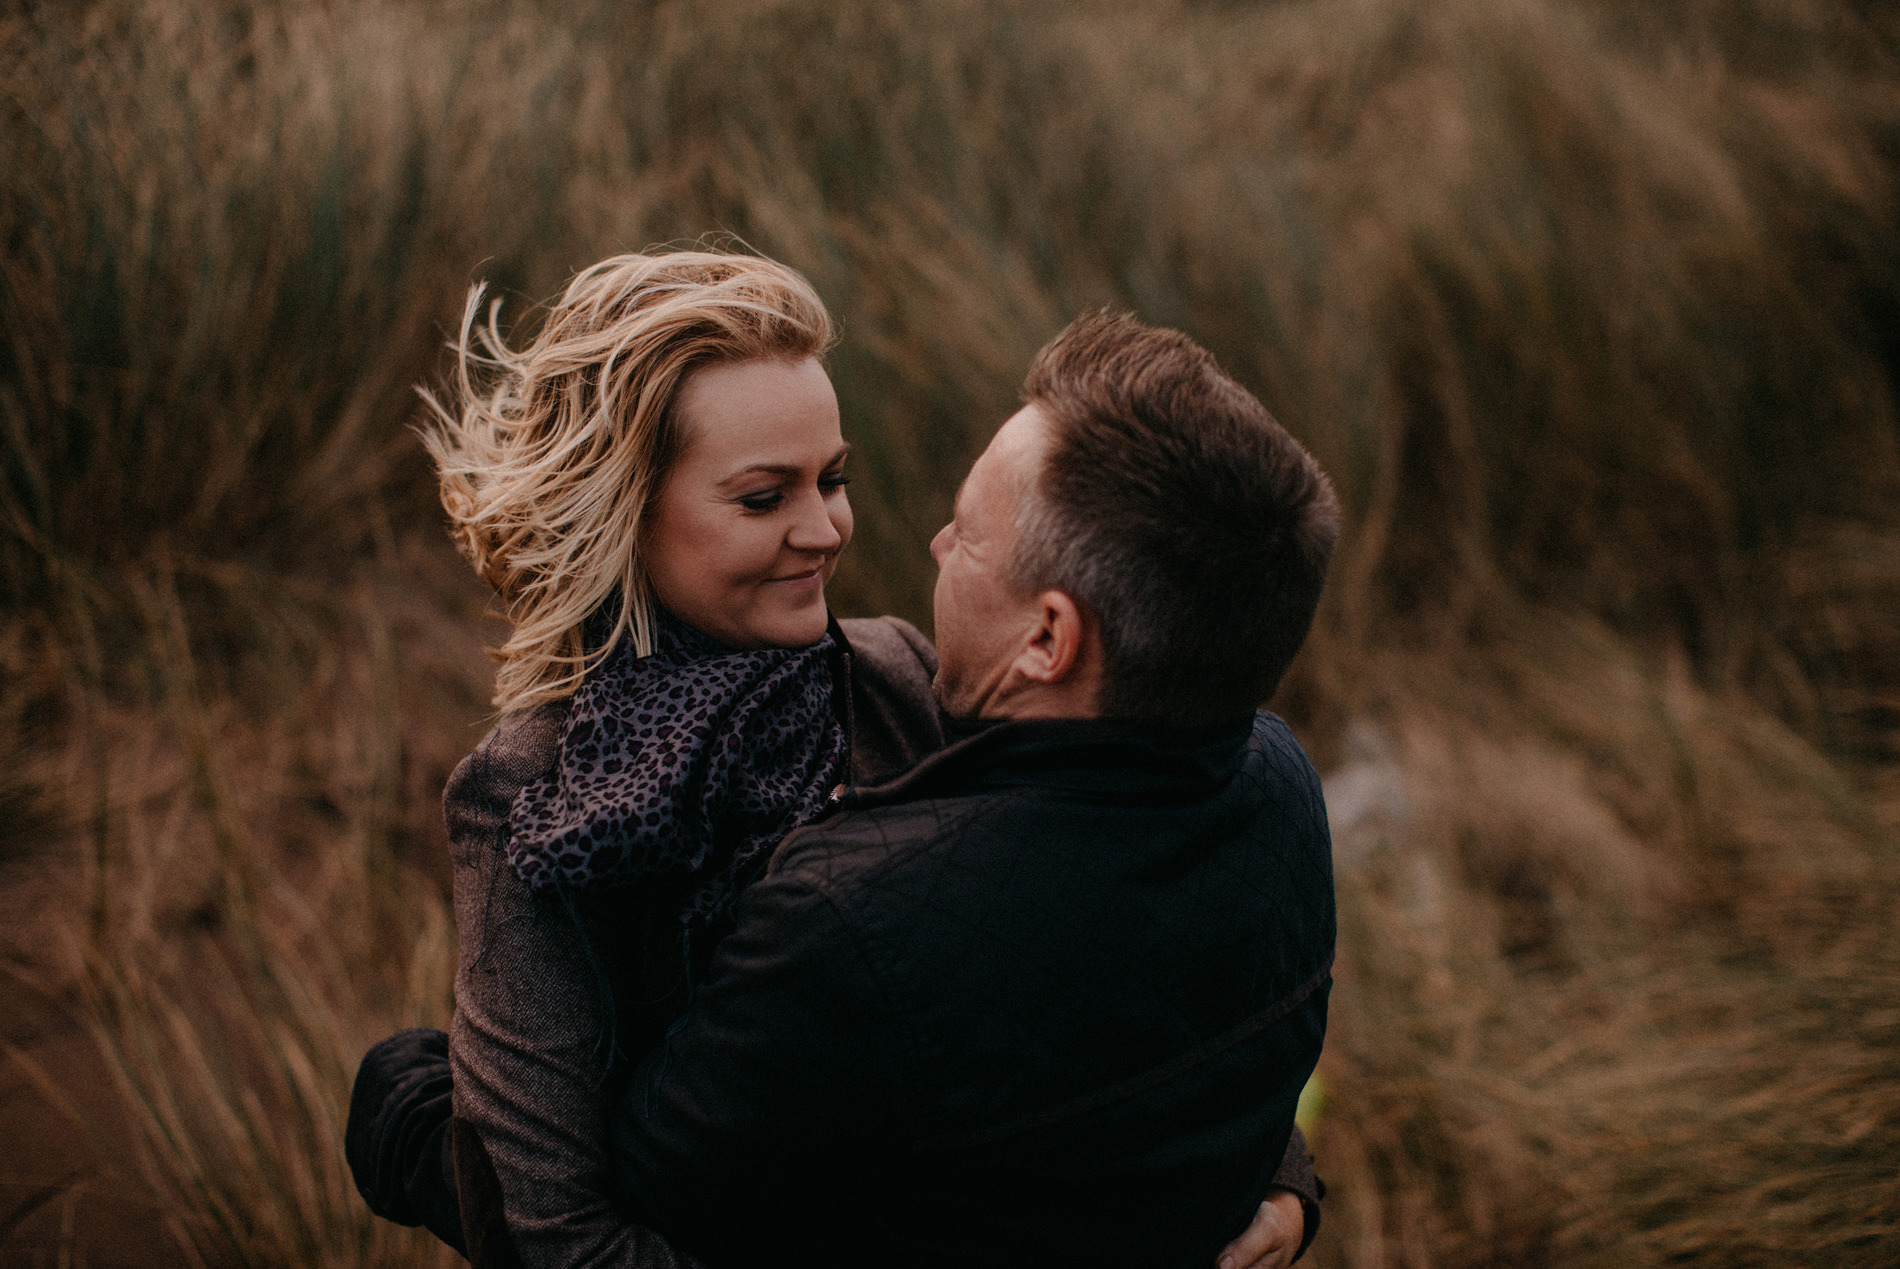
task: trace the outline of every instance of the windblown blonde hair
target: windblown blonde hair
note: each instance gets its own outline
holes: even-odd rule
[[[643,521],[684,442],[673,406],[688,373],[708,364],[821,356],[834,338],[830,318],[810,284],[792,269],[759,257],[699,251],[614,256],[579,273],[548,310],[538,333],[520,350],[511,349],[499,331],[499,299],[482,311],[483,285],[471,289],[456,343],[456,370],[447,401],[423,388],[428,415],[421,435],[438,468],[441,499],[458,545],[503,604],[512,635],[492,654],[500,664],[494,703],[505,712],[572,695],[588,669],[627,637],[641,656],[653,647],[653,602],[641,553]],[[584,631],[595,614],[614,614],[614,625],[589,648]]]

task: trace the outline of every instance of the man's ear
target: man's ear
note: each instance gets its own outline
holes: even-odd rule
[[[1047,686],[1062,685],[1076,675],[1078,669],[1087,670],[1091,640],[1095,637],[1092,620],[1076,601],[1064,592],[1052,589],[1041,592],[1036,598],[1036,625],[1017,657],[1016,668],[1026,680]]]

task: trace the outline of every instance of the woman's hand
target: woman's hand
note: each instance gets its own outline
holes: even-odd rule
[[[1263,1201],[1247,1229],[1221,1251],[1217,1263],[1218,1269],[1285,1269],[1300,1250],[1304,1229],[1304,1213],[1300,1198],[1290,1190],[1274,1189]]]

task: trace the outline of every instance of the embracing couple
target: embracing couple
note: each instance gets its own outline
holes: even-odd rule
[[[1260,710],[1309,630],[1338,525],[1327,479],[1263,406],[1186,336],[1104,313],[1078,319],[1035,357],[1017,411],[978,458],[936,540],[935,646],[900,619],[833,620],[823,589],[853,529],[838,406],[822,363],[832,323],[804,278],[758,257],[683,252],[615,257],[577,276],[525,347],[511,348],[470,297],[453,397],[435,401],[428,438],[457,538],[512,620],[498,675],[499,722],[446,789],[460,945],[453,1032],[404,1031],[370,1050],[357,1077],[346,1144],[359,1187],[377,1213],[434,1230],[480,1266],[1284,1266],[1317,1228],[1319,1189],[1293,1110],[1322,1047],[1335,929],[1328,832],[1317,776],[1283,721]]]

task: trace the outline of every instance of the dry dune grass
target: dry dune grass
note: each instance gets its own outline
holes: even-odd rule
[[[854,441],[859,535],[833,594],[840,609],[928,615],[924,545],[1038,343],[1081,307],[1114,302],[1197,334],[1317,451],[1346,494],[1351,524],[1318,630],[1281,700],[1327,772],[1338,837],[1343,949],[1315,1140],[1333,1191],[1317,1264],[1886,1264],[1900,1245],[1900,961],[1886,932],[1900,880],[1900,441],[1894,391],[1900,360],[1900,24],[1883,7],[1833,0],[1651,6],[1628,0],[1075,0],[513,6],[487,0],[246,0],[215,6],[98,0],[0,9],[0,242],[0,888],[12,989],[66,999],[93,1030],[138,1128],[125,1173],[162,1196],[181,1255],[206,1264],[433,1264],[429,1243],[370,1220],[339,1171],[341,1106],[355,1053],[387,1028],[444,1017],[449,964],[436,794],[485,712],[481,601],[438,535],[425,471],[404,426],[470,275],[499,284],[519,318],[571,270],[612,251],[722,231],[807,271],[844,323],[833,371]]]
[[[194,607],[174,576],[156,569],[120,573],[142,628],[109,679],[43,645],[34,661],[46,738],[8,754],[57,848],[42,842],[9,869],[4,902],[12,991],[67,999],[97,1044],[113,1089],[73,1084],[9,1043],[14,1068],[93,1139],[98,1163],[152,1192],[177,1247],[151,1249],[158,1262],[338,1265],[444,1262],[432,1239],[369,1219],[344,1170],[338,1137],[356,1057],[396,1018],[446,1023],[454,939],[440,882],[445,845],[434,800],[483,711],[477,601],[448,560],[427,555],[359,565],[320,588],[248,588],[247,636],[269,659],[235,678],[217,669],[187,624]],[[99,1106],[100,1095],[119,1097],[135,1133],[124,1141]]]
[[[1885,1160],[1900,1150],[1899,959],[1883,932],[1900,871],[1890,832],[1870,820],[1864,796],[1824,756],[1753,702],[1698,689],[1680,658],[1644,658],[1606,632],[1575,621],[1525,623],[1464,660],[1449,699],[1442,661],[1394,657],[1379,672],[1390,731],[1358,728],[1330,784],[1349,953],[1323,1071],[1334,1094],[1316,1137],[1333,1170],[1352,1263],[1881,1264],[1900,1237],[1900,1198]]]

